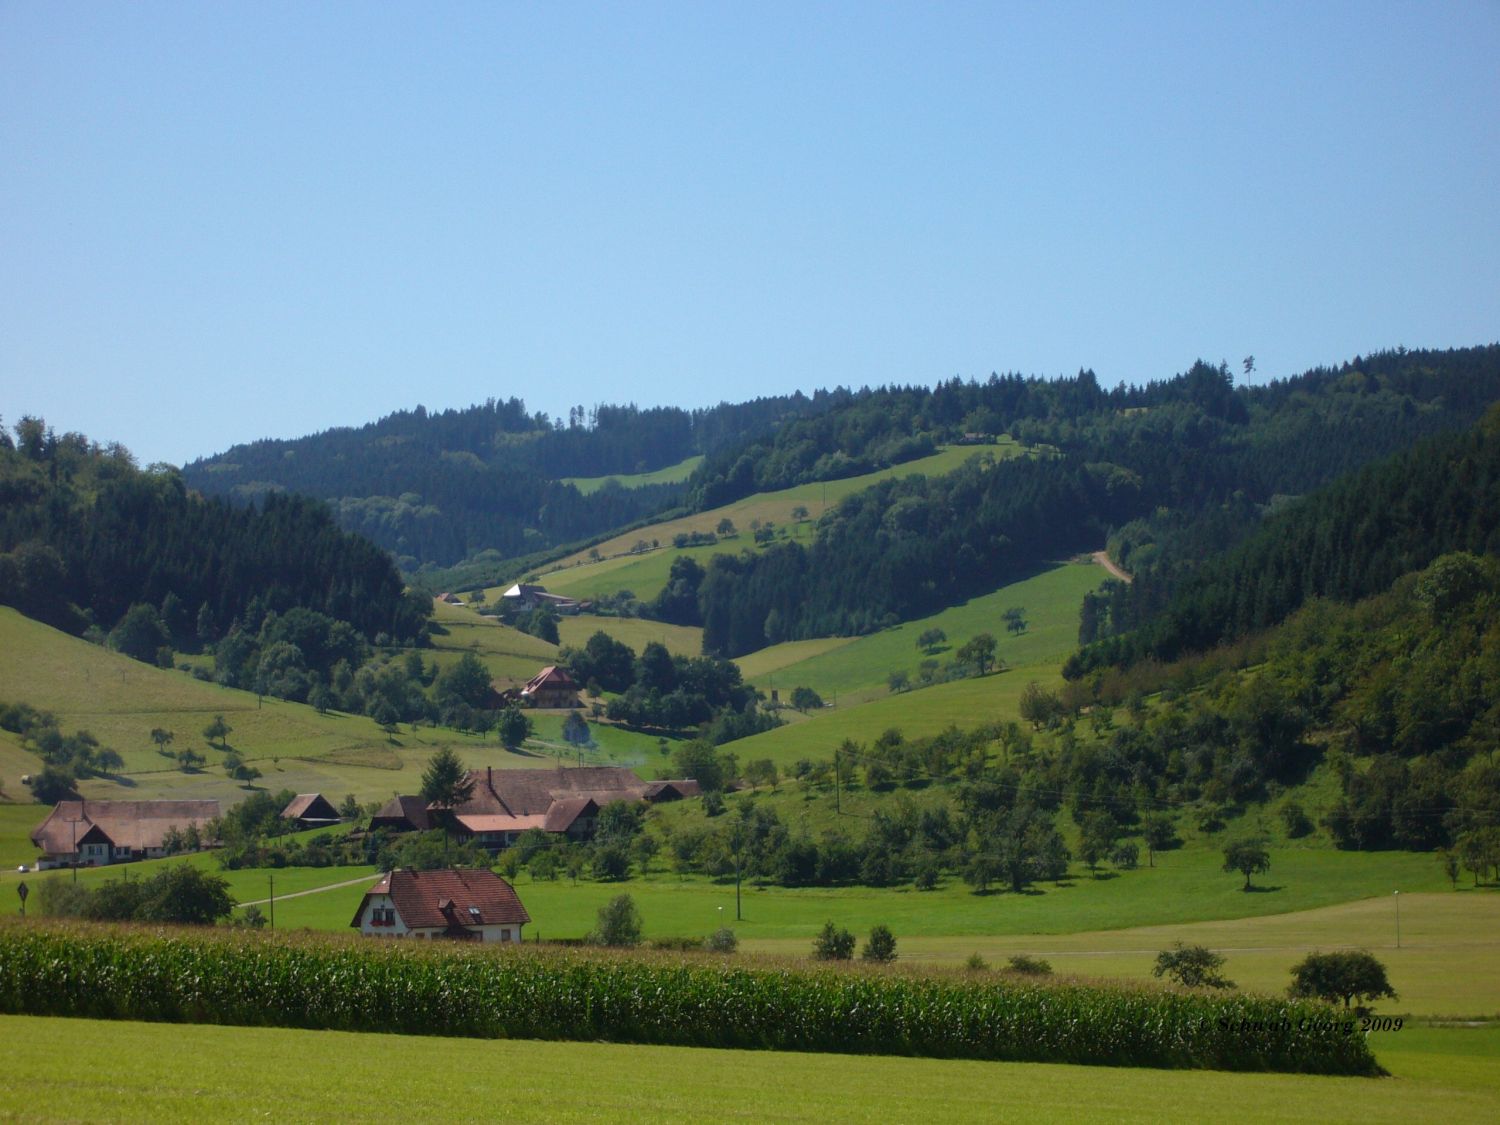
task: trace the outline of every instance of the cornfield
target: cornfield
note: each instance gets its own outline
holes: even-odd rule
[[[686,956],[610,956],[589,951],[374,941],[323,935],[268,935],[249,932],[7,922],[0,925],[0,1010],[7,1013],[477,1037],[538,1039],[1089,1064],[1370,1075],[1382,1073],[1362,1037],[1335,1010],[1309,1002],[1062,984],[988,983],[908,975],[791,968],[749,968]]]

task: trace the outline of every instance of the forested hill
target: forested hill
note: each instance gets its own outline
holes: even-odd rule
[[[449,565],[486,549],[510,558],[619,528],[682,502],[686,486],[671,483],[631,489],[606,487],[585,495],[559,478],[631,474],[654,471],[774,428],[786,420],[832,409],[850,399],[847,391],[765,398],[692,411],[671,407],[602,406],[572,408],[566,421],[528,412],[521,399],[494,400],[462,410],[397,412],[363,427],[335,429],[294,440],[267,440],[240,446],[184,467],[186,483],[202,492],[245,500],[284,490],[318,497],[331,502],[340,524],[392,550],[408,570],[425,563]]]
[[[1120,626],[1134,626],[1086,646],[1068,664],[1073,677],[1109,664],[1129,663],[1147,656],[1169,661],[1279,623],[1309,599],[1323,597],[1350,602],[1382,592],[1397,579],[1447,553],[1500,554],[1500,408],[1497,404],[1472,430],[1436,437],[1346,477],[1269,517],[1244,543],[1185,576],[1148,572],[1111,602],[1110,612],[1093,623],[1096,632],[1107,633]]]
[[[695,592],[708,650],[736,656],[778,640],[870,631],[996,587],[1059,555],[1101,544],[1110,530],[1149,518],[1185,529],[1167,548],[1208,541],[1221,550],[1249,533],[1278,498],[1308,492],[1361,465],[1437,433],[1474,424],[1486,404],[1500,397],[1500,346],[1450,352],[1388,353],[1261,387],[1234,388],[1228,369],[1200,363],[1174,381],[1103,393],[1089,374],[1051,384],[1014,380],[952,385],[926,394],[927,421],[937,417],[938,403],[962,425],[983,423],[973,411],[991,408],[1002,423],[1001,407],[1011,395],[1009,431],[1055,453],[971,468],[944,480],[891,481],[847,500],[821,519],[813,545],[779,544],[757,555],[714,557]],[[810,423],[795,423],[783,432],[827,428],[873,409],[877,396]]]
[[[706,510],[758,492],[867,472],[930,453],[934,445],[1007,433],[1029,444],[1047,443],[1089,458],[1199,480],[1205,493],[1222,491],[1225,473],[1219,464],[1226,450],[1233,455],[1234,485],[1260,496],[1302,491],[1429,434],[1471,424],[1500,391],[1500,345],[1443,351],[1390,351],[1260,385],[1235,385],[1228,367],[1200,362],[1173,378],[1103,390],[1092,370],[1056,381],[1010,374],[981,381],[950,380],[933,387],[897,387],[861,392],[836,409],[789,421],[772,432],[711,452],[690,479],[692,507]]]
[[[15,441],[0,430],[0,602],[70,632],[113,629],[133,606],[148,607],[167,640],[183,648],[214,641],[247,622],[257,628],[266,615],[300,608],[349,625],[369,639],[413,640],[423,635],[429,606],[403,592],[403,582],[387,554],[366,540],[339,530],[323,503],[294,496],[269,496],[262,505],[236,505],[191,494],[176,470],[140,472],[127,451],[118,446],[102,448],[76,433],[57,434],[40,420],[27,418],[17,425]]]

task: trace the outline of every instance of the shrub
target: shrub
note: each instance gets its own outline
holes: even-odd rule
[[[736,952],[738,945],[738,939],[733,930],[727,927],[720,927],[707,937],[703,944],[706,949],[711,952],[726,954]]]
[[[861,959],[882,963],[888,963],[897,959],[896,940],[888,927],[883,924],[877,924],[872,929],[861,954]]]
[[[613,898],[598,911],[595,932],[591,937],[598,945],[631,947],[638,945],[641,940],[641,918],[630,894],[621,894]]]
[[[968,972],[987,972],[990,966],[986,960],[976,951],[967,958],[964,967]]]
[[[830,919],[814,939],[813,946],[813,957],[817,960],[847,960],[852,958],[855,945],[855,937],[846,929],[837,927]]]
[[[1040,976],[1049,975],[1053,972],[1052,967],[1048,961],[1023,954],[1009,956],[1007,966],[1009,971],[1019,974],[1031,976]]]

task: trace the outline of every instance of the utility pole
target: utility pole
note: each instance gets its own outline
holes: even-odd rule
[[[1393,892],[1395,900],[1396,916],[1396,948],[1401,949],[1400,925],[1399,900],[1400,891]]]
[[[269,900],[270,924],[270,928],[273,932],[275,927],[274,902],[274,874],[268,874],[270,891]]]
[[[836,803],[836,815],[841,815],[841,791],[839,757],[839,748],[835,746],[834,753],[835,789]]]

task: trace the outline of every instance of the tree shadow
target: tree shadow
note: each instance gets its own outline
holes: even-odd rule
[[[1094,881],[1106,881],[1115,879],[1120,877],[1118,872],[1110,871],[1097,871],[1091,876]]]
[[[1280,892],[1285,888],[1280,885],[1253,885],[1241,888],[1243,893],[1255,893],[1259,894]]]

